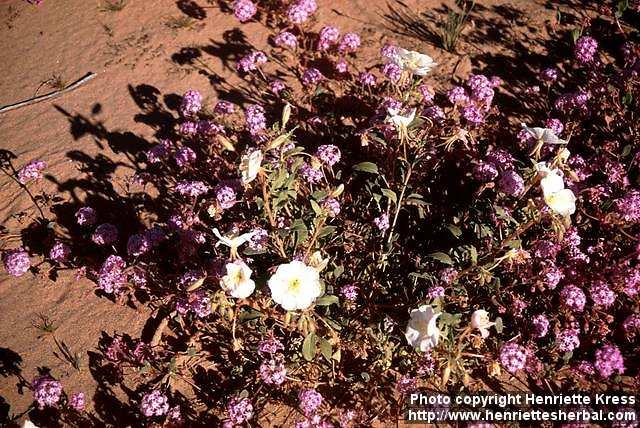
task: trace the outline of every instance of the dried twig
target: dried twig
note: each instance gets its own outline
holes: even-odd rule
[[[61,90],[55,91],[23,101],[13,104],[5,106],[0,108],[0,113],[4,113],[16,109],[58,97],[64,94],[72,91],[83,85],[91,80],[97,76],[97,74],[90,72],[82,78],[74,83]]]

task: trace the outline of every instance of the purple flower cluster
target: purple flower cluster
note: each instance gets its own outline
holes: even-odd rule
[[[307,69],[303,72],[302,79],[302,83],[306,86],[313,86],[317,84],[325,78],[318,69],[312,67]]]
[[[513,342],[508,342],[503,345],[500,351],[500,357],[499,355],[500,362],[505,369],[511,373],[514,373],[524,368],[527,358],[527,351],[525,347]]]
[[[233,5],[234,14],[237,19],[242,23],[249,21],[257,12],[257,6],[250,0],[236,0]]]
[[[181,114],[185,117],[195,117],[202,107],[202,97],[199,91],[193,90],[189,90],[184,94],[180,108]]]
[[[615,345],[607,344],[595,352],[595,358],[594,367],[603,378],[607,378],[615,373],[622,374],[625,370],[624,361],[621,352]]]
[[[81,207],[75,214],[76,222],[81,226],[90,226],[95,224],[97,220],[97,216],[95,210],[90,207]]]
[[[219,206],[223,209],[228,209],[234,206],[236,202],[236,197],[237,199],[236,193],[233,188],[227,185],[220,185],[216,187],[215,192],[216,196],[216,200]]]
[[[355,33],[345,33],[340,42],[338,48],[339,52],[343,54],[352,53],[356,51],[361,45],[361,40],[359,35]]]
[[[327,166],[331,167],[337,163],[341,159],[341,154],[340,150],[337,146],[333,145],[322,145],[318,147],[316,153],[316,157],[322,161]]]
[[[159,390],[155,390],[144,395],[141,402],[140,407],[142,414],[147,417],[162,416],[166,414],[169,410],[168,397]]]
[[[269,233],[264,229],[259,227],[252,230],[253,233],[248,243],[249,248],[254,251],[263,251],[268,244],[269,240]]]
[[[282,362],[282,358],[271,358],[262,362],[259,369],[260,378],[267,384],[274,385],[281,385],[286,379],[287,370]]]
[[[193,198],[197,198],[205,194],[209,191],[209,187],[204,182],[200,181],[179,181],[174,188],[175,191],[183,196]]]
[[[581,289],[574,285],[566,285],[560,293],[560,301],[562,306],[572,311],[577,312],[582,312],[584,308],[586,302],[586,298],[585,294]]]
[[[317,47],[319,51],[323,51],[327,50],[338,42],[340,36],[340,32],[336,27],[330,26],[326,26],[321,29],[319,34]]]
[[[594,38],[587,36],[581,36],[576,42],[574,49],[574,55],[576,59],[580,62],[584,64],[591,63],[594,59],[594,57],[597,52],[598,46],[598,42]]]
[[[267,56],[261,51],[254,51],[240,58],[237,64],[237,70],[242,73],[248,73],[257,70],[259,66],[267,62]]]
[[[640,221],[640,191],[632,190],[625,195],[621,198],[615,200],[614,205],[616,210],[622,219],[628,222],[636,223]]]
[[[49,253],[49,258],[57,262],[66,262],[71,254],[71,248],[63,242],[58,241],[54,244]]]
[[[122,258],[116,255],[110,255],[103,263],[98,274],[98,285],[105,293],[110,294],[114,293],[118,294],[121,289],[127,282],[127,276],[124,271],[126,264]]]
[[[596,306],[601,306],[605,308],[609,308],[615,301],[616,297],[616,293],[611,290],[605,282],[601,281],[598,281],[591,285],[589,290],[590,296]]]
[[[211,314],[211,299],[208,295],[205,290],[198,290],[191,293],[188,299],[178,299],[176,302],[176,309],[181,315],[185,315],[192,311],[195,313],[198,318],[205,318]]]
[[[486,183],[495,180],[498,176],[498,171],[494,164],[489,162],[483,162],[481,161],[475,165],[472,172],[474,179],[480,182]]]
[[[272,336],[267,339],[262,341],[258,345],[258,352],[262,353],[273,354],[279,351],[284,350],[284,346],[280,340],[273,336]]]
[[[322,395],[314,389],[309,388],[299,390],[298,398],[299,406],[305,415],[309,416],[315,413],[322,403],[323,399]]]
[[[399,65],[394,62],[389,61],[385,63],[382,68],[382,72],[390,81],[394,83],[400,80],[402,73],[402,69]]]
[[[540,79],[544,82],[548,84],[555,82],[558,78],[558,70],[555,68],[546,68],[540,72]]]
[[[310,15],[314,13],[317,9],[317,5],[315,0],[299,0],[291,5],[290,6],[287,11],[287,17],[289,21],[293,24],[301,24],[308,20]]]
[[[249,420],[253,417],[253,406],[248,398],[234,397],[229,400],[227,407],[227,413],[229,421],[234,425],[240,425]]]
[[[349,301],[353,302],[357,299],[359,290],[359,287],[355,284],[347,284],[349,285],[344,285],[340,290],[340,295],[345,299]]]
[[[24,185],[31,181],[37,180],[42,178],[42,172],[47,166],[46,162],[39,160],[34,160],[29,163],[22,168],[17,172],[18,181]]]
[[[516,197],[523,193],[525,187],[523,178],[514,170],[509,170],[502,173],[499,180],[498,185],[500,190],[504,193],[510,196]]]
[[[581,90],[580,91],[562,94],[556,100],[554,104],[555,109],[565,114],[569,114],[572,112],[577,112],[586,117],[590,112],[588,104],[589,99],[591,98],[588,92]]]
[[[363,86],[375,86],[376,84],[376,76],[369,72],[363,72],[359,73],[358,78],[359,83]]]
[[[42,409],[46,407],[55,407],[59,402],[61,398],[63,390],[61,383],[48,375],[44,375],[35,378],[31,384],[33,391],[34,400],[38,403],[38,407]]]
[[[427,291],[427,296],[431,299],[435,299],[439,298],[444,297],[445,293],[445,291],[444,287],[435,285],[436,286],[431,286]]]
[[[541,338],[546,336],[548,332],[549,326],[549,320],[544,314],[540,314],[533,317],[532,322],[532,330],[531,334],[536,338]]]
[[[575,349],[580,346],[580,341],[577,329],[572,328],[568,328],[560,331],[556,336],[556,346],[560,352],[571,352]]]
[[[83,392],[74,393],[70,398],[68,403],[70,407],[79,412],[80,412],[84,411],[86,404],[85,398],[85,394]]]
[[[328,216],[331,217],[336,217],[340,214],[341,208],[340,204],[338,200],[334,198],[327,198],[322,201],[322,206],[326,211]]]
[[[229,115],[234,113],[235,111],[235,106],[233,103],[223,100],[219,100],[214,107],[214,112],[218,114],[225,115]]]
[[[112,224],[108,223],[103,223],[97,227],[91,237],[91,240],[96,244],[102,246],[110,245],[116,242],[118,238],[118,231],[117,227]]]
[[[196,154],[192,148],[184,146],[177,150],[174,156],[174,160],[179,167],[183,168],[192,164],[196,162]]]
[[[292,33],[288,31],[282,31],[276,35],[273,39],[275,46],[283,48],[295,49],[298,45],[298,41],[296,36]]]
[[[137,257],[142,255],[149,251],[151,247],[151,245],[147,238],[144,234],[135,234],[130,236],[127,243],[127,253],[131,256]]]
[[[389,221],[389,217],[385,212],[378,217],[373,220],[373,221],[375,225],[379,230],[383,232],[387,230],[390,226]]]
[[[266,128],[266,121],[265,112],[263,107],[257,104],[253,104],[246,107],[245,112],[245,123],[246,127],[250,134],[254,138],[258,138],[263,133]]]
[[[300,168],[300,174],[308,183],[315,184],[320,182],[324,176],[320,168],[314,168],[311,164],[304,162]]]
[[[31,263],[28,254],[23,248],[18,248],[13,250],[7,251],[3,256],[3,262],[6,272],[13,276],[18,277],[24,275],[28,271],[31,266]]]

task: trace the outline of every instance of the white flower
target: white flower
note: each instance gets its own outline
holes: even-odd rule
[[[480,309],[474,312],[471,316],[471,324],[472,328],[477,329],[480,331],[482,337],[485,338],[489,336],[489,330],[488,330],[491,326],[495,325],[495,322],[490,322],[488,312],[484,310]]]
[[[25,420],[23,423],[22,428],[38,428],[38,426],[34,424],[29,420]]]
[[[393,59],[396,64],[406,70],[410,71],[413,75],[424,76],[432,70],[436,64],[430,56],[415,51],[411,51],[398,47],[396,56]]]
[[[222,244],[231,248],[231,258],[234,259],[238,257],[237,249],[242,245],[247,242],[251,239],[255,232],[254,231],[240,235],[236,237],[230,237],[221,235],[217,228],[214,228],[213,231],[214,235],[220,240],[215,245],[216,247]]]
[[[263,153],[259,150],[254,150],[248,154],[242,155],[239,170],[240,170],[242,183],[246,185],[255,179],[260,169],[261,164],[263,157]]]
[[[542,176],[540,182],[540,186],[543,192],[545,203],[555,212],[563,216],[570,216],[576,211],[576,197],[570,189],[566,189],[563,178],[559,170],[550,170],[545,162],[541,162],[536,165],[536,169]]]
[[[406,129],[410,123],[415,119],[416,109],[414,108],[402,115],[399,109],[388,108],[387,111],[388,114],[387,121],[391,123],[398,129]]]
[[[533,127],[529,127],[525,124],[521,122],[521,125],[525,131],[526,131],[537,140],[547,144],[567,144],[567,141],[559,138],[551,129],[547,128]]]
[[[406,329],[405,336],[409,344],[418,350],[424,352],[436,346],[438,342],[440,334],[440,330],[437,326],[437,319],[441,314],[435,314],[433,308],[428,305],[423,305],[411,311],[411,318]]]
[[[318,271],[300,261],[292,261],[292,262],[278,266],[277,270],[269,280],[268,283],[274,301],[282,306],[286,311],[299,310],[307,309],[322,292]]]
[[[570,189],[563,189],[558,192],[551,194],[545,194],[544,196],[546,204],[554,211],[559,214],[566,217],[571,215],[575,212],[576,208],[576,197]]]
[[[250,279],[252,271],[243,261],[237,261],[226,264],[226,275],[222,277],[220,282],[221,288],[230,294],[233,298],[245,298],[251,295],[255,289],[255,285],[254,281]]]

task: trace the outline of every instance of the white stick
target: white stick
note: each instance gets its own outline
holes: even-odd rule
[[[88,82],[97,76],[97,74],[90,72],[82,78],[74,83],[61,90],[56,91],[13,104],[5,106],[0,109],[0,114],[16,109],[43,101],[55,98],[74,90]]]

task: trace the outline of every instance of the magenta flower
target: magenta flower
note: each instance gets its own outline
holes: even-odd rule
[[[6,272],[13,276],[18,277],[24,275],[28,271],[31,266],[29,257],[26,251],[25,252],[21,247],[7,252],[3,255],[3,262]]]
[[[257,12],[257,7],[252,1],[248,0],[236,0],[233,5],[234,13],[235,17],[242,23],[249,21]]]
[[[180,108],[181,114],[186,117],[193,117],[201,110],[202,106],[202,96],[198,91],[194,90],[189,90],[184,94]]]
[[[513,342],[508,342],[501,347],[499,361],[505,369],[511,373],[514,373],[524,368],[527,358],[527,350],[522,346]]]
[[[118,238],[118,231],[117,227],[109,223],[105,223],[98,226],[92,235],[91,239],[95,244],[103,246],[110,245],[116,242]]]
[[[615,345],[607,344],[596,351],[595,358],[594,367],[603,378],[607,378],[614,374],[614,373],[623,374],[625,370],[624,361],[621,352]]]
[[[318,84],[324,77],[318,69],[314,68],[309,68],[305,70],[302,76],[302,83],[306,86],[310,86]]]
[[[66,262],[71,254],[71,250],[70,247],[62,242],[57,241],[51,249],[49,253],[49,258],[57,262]]]
[[[61,383],[48,375],[44,375],[35,378],[32,382],[31,385],[33,389],[34,400],[38,403],[38,407],[42,409],[45,407],[55,407],[59,402],[61,398],[63,390]]]
[[[79,393],[75,393],[70,397],[69,402],[69,406],[75,410],[79,412],[80,412],[84,411],[86,403],[85,400],[85,394],[82,392],[77,392]]]
[[[47,164],[43,161],[38,160],[34,160],[26,165],[17,172],[18,181],[23,185],[28,183],[28,182],[37,180],[42,178],[42,170],[46,168]]]
[[[159,416],[163,416],[169,411],[169,407],[168,400],[167,396],[157,389],[151,392],[144,395],[141,402],[140,407],[142,414],[147,417]]]

